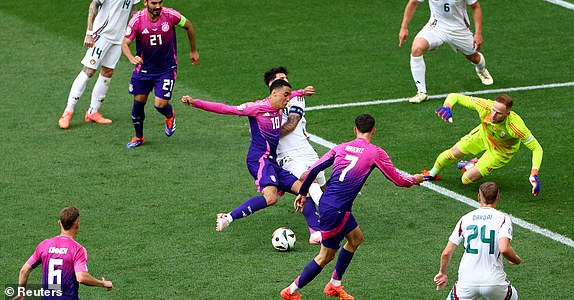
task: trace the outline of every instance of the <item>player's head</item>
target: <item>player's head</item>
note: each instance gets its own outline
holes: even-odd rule
[[[488,204],[494,204],[500,198],[499,189],[496,183],[492,182],[486,182],[482,184],[481,184],[479,188],[479,192],[478,196],[481,203]]]
[[[163,5],[163,0],[144,0],[144,4],[146,7],[149,14],[155,18],[156,18],[160,15]]]
[[[355,126],[356,130],[360,133],[369,133],[373,131],[375,127],[375,120],[371,115],[367,114],[362,114],[358,116],[357,116],[355,120]]]
[[[291,86],[288,82],[281,79],[273,81],[269,88],[270,92],[269,100],[273,107],[278,109],[282,109],[286,106],[289,101],[292,90]]]
[[[79,226],[79,220],[80,214],[78,209],[74,207],[64,207],[60,212],[60,216],[59,223],[63,230],[67,231],[75,227]]]
[[[511,97],[505,94],[501,94],[495,98],[492,109],[491,113],[491,117],[492,123],[499,123],[505,120],[508,115],[510,114],[513,103],[513,101]]]
[[[281,66],[273,68],[272,69],[266,72],[265,71],[264,77],[265,85],[270,86],[272,82],[276,80],[281,79],[288,82],[288,76],[287,78],[288,72],[285,66]]]

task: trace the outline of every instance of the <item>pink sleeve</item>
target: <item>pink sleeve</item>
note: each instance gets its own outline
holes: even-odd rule
[[[163,12],[169,17],[170,21],[172,24],[174,26],[180,22],[181,20],[181,14],[177,11],[175,9],[169,8],[163,8]]]
[[[299,90],[292,91],[291,96],[290,94],[290,99],[297,97],[299,97],[303,96],[303,90],[301,89]]]
[[[43,246],[43,242],[39,244],[32,255],[27,261],[26,263],[34,268],[36,267],[39,262],[41,258],[42,250]]]
[[[87,252],[85,248],[84,247],[80,247],[74,258],[74,272],[88,272],[87,263],[88,259],[87,256]]]
[[[272,110],[268,110],[264,104],[260,101],[254,102],[249,102],[242,104],[238,106],[232,106],[221,103],[213,102],[202,100],[197,99],[194,103],[194,107],[204,110],[220,114],[225,114],[243,116],[256,116],[258,112],[265,111],[274,111]]]
[[[127,27],[126,28],[125,32],[124,37],[132,41],[135,39],[136,33],[137,28],[139,23],[138,20],[139,13],[136,13],[129,22]]]
[[[396,185],[402,187],[410,187],[415,184],[416,180],[414,176],[407,176],[400,173],[394,166],[391,160],[385,151],[379,148],[379,157],[376,163],[377,167],[381,170],[384,175]]]

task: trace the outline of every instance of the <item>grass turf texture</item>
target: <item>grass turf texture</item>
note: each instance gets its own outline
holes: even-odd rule
[[[7,1],[0,3],[0,58],[4,65],[0,77],[5,102],[0,108],[0,150],[3,156],[0,176],[2,233],[0,237],[0,283],[16,283],[18,270],[41,240],[58,234],[56,220],[59,209],[67,204],[80,207],[82,225],[77,240],[88,249],[91,274],[112,280],[116,288],[111,294],[96,288],[81,287],[80,295],[86,299],[272,299],[298,275],[304,265],[316,254],[318,247],[306,244],[307,234],[302,216],[293,212],[291,195],[280,199],[278,205],[233,224],[225,233],[214,232],[215,213],[229,210],[256,193],[244,164],[249,136],[246,119],[208,114],[182,107],[178,101],[183,94],[234,104],[266,96],[261,74],[270,67],[283,64],[291,70],[291,81],[297,88],[312,83],[319,93],[308,100],[310,105],[352,102],[412,96],[414,90],[407,60],[413,37],[428,18],[428,4],[422,4],[411,23],[409,41],[400,50],[396,44],[405,1],[361,1],[360,5],[343,0],[326,3],[245,1],[167,1],[164,5],[178,9],[195,24],[201,65],[192,69],[187,53],[189,48],[182,30],[178,30],[180,67],[173,100],[179,129],[171,139],[163,135],[163,118],[148,104],[144,147],[127,151],[124,146],[134,134],[130,119],[132,97],[126,93],[132,68],[123,57],[117,67],[102,113],[115,121],[109,126],[83,123],[83,113],[88,108],[93,78],[79,103],[69,130],[60,130],[56,123],[64,107],[71,83],[80,68],[88,1],[71,1],[64,6],[35,0],[23,2]],[[397,188],[375,171],[355,203],[354,212],[366,238],[344,278],[348,291],[360,299],[444,299],[448,291],[435,292],[432,279],[438,268],[439,255],[457,219],[472,208],[418,186],[408,190]],[[573,127],[571,99],[574,87],[508,93],[516,99],[515,108],[544,147],[545,155],[540,175],[543,184],[541,196],[533,199],[529,191],[530,152],[524,146],[511,163],[488,178],[502,186],[501,210],[574,239],[572,185],[568,170],[573,169],[568,140]],[[496,89],[571,81],[574,60],[564,45],[574,45],[574,36],[561,28],[572,28],[574,12],[542,1],[529,0],[514,4],[483,0],[485,55]],[[364,111],[377,117],[379,131],[373,142],[384,147],[400,169],[413,173],[430,167],[438,154],[477,124],[476,114],[458,106],[454,110],[455,124],[445,124],[432,113],[442,102],[435,100],[418,105],[405,103],[308,112],[308,130],[336,144],[351,139],[353,118]],[[505,268],[523,299],[567,299],[574,293],[570,278],[574,270],[573,249],[515,226],[515,248],[525,261],[522,266]],[[484,89],[467,61],[445,46],[426,56],[428,89],[431,94]],[[298,239],[295,251],[280,254],[271,248],[270,235],[280,225],[294,229]],[[459,173],[453,166],[444,170],[440,185],[474,199],[478,185],[462,186]],[[335,263],[330,264],[302,293],[308,299],[318,299]],[[448,270],[452,287],[462,249],[458,249]],[[38,283],[41,271],[34,271],[28,283]]]

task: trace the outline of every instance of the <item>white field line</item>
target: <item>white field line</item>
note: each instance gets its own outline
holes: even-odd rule
[[[574,248],[574,241],[567,237],[553,232],[535,225],[516,217],[510,216],[515,224],[531,231],[542,235],[566,245]],[[430,182],[424,182],[420,185],[436,192],[473,207],[478,208],[480,203],[474,200],[437,185]],[[322,138],[312,134],[310,134],[310,140],[318,144],[330,149],[337,145]],[[409,173],[399,170],[401,172],[405,174]]]
[[[561,6],[568,9],[573,10],[574,10],[574,4],[565,1],[559,0],[544,0],[544,1]]]
[[[485,90],[470,92],[458,92],[462,94],[472,95],[491,94],[512,92],[519,91],[533,90],[544,89],[549,89],[563,87],[569,87],[574,86],[574,82],[567,82],[561,83],[539,85],[519,87]],[[311,106],[306,108],[306,111],[329,109],[338,108],[360,106],[374,105],[395,103],[408,101],[409,98],[396,98],[398,99],[378,100],[352,103],[338,104],[327,105]],[[433,95],[429,96],[429,99],[447,98],[448,94],[442,94],[438,95]]]

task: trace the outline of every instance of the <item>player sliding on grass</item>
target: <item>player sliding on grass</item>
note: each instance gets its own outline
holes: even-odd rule
[[[483,297],[494,300],[514,300],[518,299],[517,291],[506,278],[502,257],[506,258],[509,263],[517,265],[523,262],[510,244],[512,237],[512,222],[509,216],[495,209],[500,197],[498,186],[492,182],[485,182],[480,186],[478,197],[480,204],[479,208],[463,216],[457,223],[441,256],[439,273],[435,275],[434,280],[437,286],[437,290],[446,286],[448,282],[447,269],[453,254],[459,244],[464,241],[464,252],[458,269],[458,279],[446,299],[478,299]]]
[[[436,180],[440,178],[439,171],[457,160],[470,153],[475,154],[485,151],[481,158],[469,161],[460,161],[456,166],[463,171],[462,180],[463,184],[470,184],[488,175],[494,170],[502,167],[508,163],[519,149],[521,142],[532,151],[532,167],[529,179],[532,186],[532,192],[536,197],[540,191],[540,184],[538,173],[543,155],[543,149],[537,140],[531,133],[520,116],[511,110],[514,101],[508,95],[502,94],[496,97],[495,101],[453,93],[448,95],[442,107],[435,111],[443,120],[452,122],[452,106],[458,104],[477,111],[481,124],[472,130],[451,148],[441,153],[437,158],[431,171],[422,170],[426,180]]]
[[[207,111],[223,114],[245,116],[249,117],[251,141],[246,160],[248,169],[262,195],[253,197],[249,199],[228,213],[221,213],[217,215],[216,224],[216,230],[219,232],[229,226],[232,221],[249,216],[257,211],[277,203],[278,198],[284,191],[297,193],[302,183],[293,174],[279,166],[276,160],[276,151],[280,136],[282,112],[289,100],[292,92],[290,84],[280,79],[275,81],[269,86],[270,94],[267,98],[258,101],[245,103],[238,106],[230,106],[224,104],[195,99],[190,96],[183,96],[182,101],[185,105],[189,105]]]
[[[283,299],[297,300],[301,297],[298,291],[312,281],[334,257],[343,241],[346,237],[347,241],[340,252],[330,282],[324,287],[324,293],[329,296],[350,300],[355,298],[346,292],[341,284],[341,280],[357,249],[364,239],[362,232],[352,213],[352,206],[355,199],[368,177],[374,169],[378,169],[391,181],[398,186],[408,188],[423,181],[423,177],[420,173],[413,176],[398,173],[386,152],[378,146],[371,144],[371,140],[376,131],[374,117],[364,114],[356,117],[354,132],[356,136],[355,140],[336,146],[324,155],[310,170],[302,185],[295,203],[296,207],[300,209],[304,206],[309,188],[319,173],[328,167],[333,166],[332,172],[325,191],[319,204],[320,221],[320,228],[322,235],[322,244],[319,254],[306,265],[302,272],[291,285],[282,290],[280,294]]]

